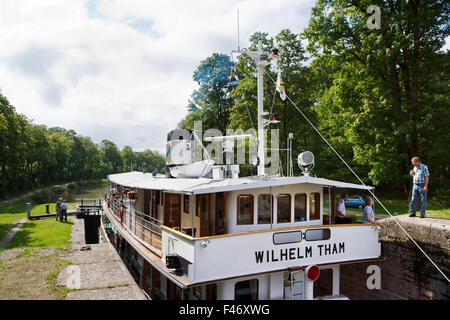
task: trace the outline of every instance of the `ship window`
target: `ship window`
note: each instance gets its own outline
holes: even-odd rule
[[[320,219],[320,193],[311,193],[310,196],[310,220],[316,220]]]
[[[291,232],[274,233],[273,236],[273,243],[276,245],[292,243],[297,243],[301,241],[302,239],[302,231],[289,231]]]
[[[258,224],[266,224],[273,223],[273,208],[271,211],[271,195],[269,194],[262,194],[258,196]],[[273,207],[273,195],[272,197],[272,209]]]
[[[160,204],[160,192],[159,190],[155,190],[153,191],[155,196],[154,195],[155,199],[155,204],[158,205]]]
[[[308,241],[328,240],[329,240],[331,236],[331,232],[330,229],[310,229],[305,232],[305,240]]]
[[[258,279],[250,279],[252,280],[241,281],[236,283],[235,286],[235,300],[258,300]]]
[[[184,213],[189,213],[189,195],[184,195],[183,200],[184,207],[183,209]]]
[[[306,221],[306,194],[302,193],[303,194],[296,194],[295,197],[294,217],[294,221],[297,222],[302,221]]]
[[[199,217],[201,216],[205,218],[205,220],[208,220],[209,208],[208,203],[209,205],[209,195],[207,194],[203,194],[201,195],[197,195],[196,204],[196,216]]]
[[[237,223],[238,225],[249,224],[253,224],[254,199],[252,195],[239,195],[237,198]]]
[[[291,212],[290,208],[291,196],[288,194],[279,194],[277,198],[277,223],[282,223],[291,222]]]

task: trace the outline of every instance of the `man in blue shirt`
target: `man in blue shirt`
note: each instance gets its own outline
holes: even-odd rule
[[[423,218],[425,217],[425,212],[427,204],[427,197],[429,178],[429,174],[428,169],[426,165],[422,164],[419,157],[416,156],[411,159],[411,161],[414,166],[413,170],[410,171],[410,174],[413,178],[413,183],[412,198],[410,204],[410,217],[414,217],[416,214],[416,209],[417,201],[420,195],[421,200],[420,217]]]

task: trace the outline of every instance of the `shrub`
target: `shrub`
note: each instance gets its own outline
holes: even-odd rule
[[[52,195],[50,189],[45,189],[41,191],[34,194],[30,197],[32,202],[38,204],[53,202]]]

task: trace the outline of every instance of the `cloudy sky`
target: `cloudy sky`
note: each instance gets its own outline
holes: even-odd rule
[[[307,25],[314,0],[168,0],[164,1],[138,0],[0,0],[0,89],[20,113],[24,114],[36,123],[76,130],[79,134],[90,137],[97,143],[104,139],[111,139],[121,148],[128,144],[136,150],[151,149],[164,150],[166,133],[176,127],[177,123],[185,116],[188,100],[196,85],[192,79],[193,71],[201,61],[215,52],[227,54],[237,47],[237,9],[240,14],[240,47],[248,47],[248,37],[256,31],[264,31],[273,36],[286,27],[299,34]]]
[[[306,26],[314,0],[228,0],[160,1],[140,0],[0,0],[0,89],[19,113],[23,113],[35,123],[72,129],[85,136],[89,136],[97,143],[104,139],[111,139],[121,148],[126,145],[132,146],[134,150],[153,149],[163,150],[167,133],[185,116],[188,100],[196,85],[192,79],[193,71],[201,61],[215,52],[227,54],[237,47],[237,12],[239,8],[241,47],[247,47],[249,36],[257,31],[264,31],[275,36],[283,27],[299,33]]]

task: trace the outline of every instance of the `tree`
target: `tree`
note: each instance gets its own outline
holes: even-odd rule
[[[135,170],[137,167],[136,155],[135,153],[130,146],[125,146],[122,150],[121,155],[123,160],[124,166],[124,171],[125,171],[132,170],[130,169],[134,166]]]
[[[101,159],[106,172],[106,174],[113,173],[117,173],[122,166],[123,162],[120,152],[115,143],[112,142],[106,139],[101,142],[100,147]]]
[[[163,173],[165,164],[163,156],[157,152],[146,150],[140,153],[135,153],[128,145],[121,152],[114,143],[104,139],[100,145],[95,144],[90,138],[81,136],[75,131],[57,127],[48,128],[44,125],[37,125],[23,115],[17,113],[15,109],[6,98],[0,92],[0,196],[5,197],[16,192],[41,186],[68,181],[103,178],[109,173],[117,173],[127,169],[128,162],[138,163],[138,157],[147,163],[149,169]],[[122,157],[126,162],[124,167]]]
[[[233,103],[231,96],[231,87],[229,82],[229,78],[231,67],[231,61],[228,55],[215,53],[201,62],[194,72],[193,77],[194,81],[199,85],[198,89],[194,91],[189,102],[188,109],[189,112],[186,118],[180,124],[184,127],[192,129],[195,121],[202,121],[205,128],[217,128],[223,133],[229,124],[229,111]]]
[[[436,0],[430,1],[369,1],[319,0],[313,9],[310,24],[303,34],[309,43],[308,50],[319,60],[315,67],[321,64],[320,68],[337,70],[325,81],[332,81],[332,85],[323,90],[318,109],[322,119],[329,127],[328,136],[339,126],[340,136],[351,144],[355,162],[369,170],[369,176],[375,184],[392,183],[402,186],[406,194],[408,189],[410,157],[420,154],[425,161],[431,160],[423,152],[431,142],[424,138],[429,127],[435,128],[437,118],[449,115],[447,111],[437,117],[435,106],[438,96],[427,93],[428,89],[435,86],[430,80],[430,71],[436,71],[436,62],[446,58],[439,51],[449,33],[448,21],[449,9],[448,2]],[[377,5],[381,8],[382,16],[381,29],[370,29],[365,25],[369,16],[366,12],[368,5]],[[340,121],[325,121],[336,117]],[[444,137],[433,137],[440,140]],[[435,76],[440,72],[432,72]]]

